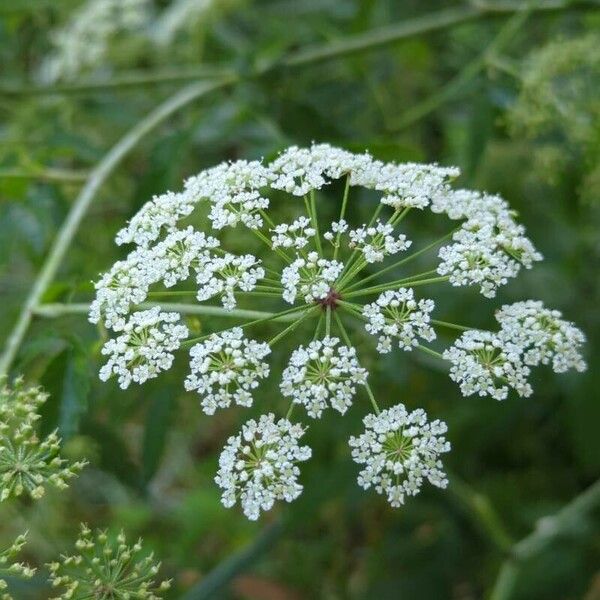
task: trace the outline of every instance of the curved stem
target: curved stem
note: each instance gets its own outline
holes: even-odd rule
[[[23,305],[14,327],[8,338],[3,352],[0,358],[0,375],[7,372],[13,360],[31,322],[34,308],[38,305],[57,271],[65,255],[80,224],[101,186],[130,151],[149,133],[173,114],[193,101],[235,83],[236,78],[228,78],[215,82],[193,84],[184,88],[161,104],[133,127],[104,157],[94,169],[80,192],[58,234],[47,256],[31,290]]]
[[[536,528],[531,534],[512,546],[510,553],[511,557],[506,560],[501,569],[490,596],[490,600],[508,600],[513,597],[520,569],[523,563],[537,555],[549,544],[556,539],[579,518],[600,506],[600,480],[597,481],[554,515],[543,518],[538,521]]]

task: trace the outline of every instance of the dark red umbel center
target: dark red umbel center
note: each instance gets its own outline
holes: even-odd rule
[[[338,302],[341,298],[341,295],[336,291],[332,287],[324,298],[317,300],[317,303],[325,310],[328,308],[333,309],[337,308]]]

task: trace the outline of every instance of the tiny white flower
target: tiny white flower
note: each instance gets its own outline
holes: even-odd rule
[[[110,357],[100,371],[100,380],[105,381],[113,376],[117,376],[119,385],[122,389],[126,389],[132,381],[140,384],[157,376],[159,372],[170,369],[174,359],[172,352],[179,348],[182,340],[188,336],[188,328],[180,323],[180,314],[173,312],[161,312],[158,306],[145,311],[134,312],[122,329],[121,333],[117,338],[108,340],[102,349],[102,354]]]
[[[222,502],[227,507],[232,507],[239,501],[246,516],[251,520],[257,520],[261,511],[267,511],[272,508],[276,500],[293,501],[301,494],[303,487],[297,482],[300,472],[298,463],[308,460],[311,455],[311,449],[307,446],[300,446],[299,441],[305,432],[304,428],[285,419],[275,420],[275,416],[271,413],[261,416],[258,422],[252,419],[242,426],[242,431],[236,436],[230,437],[219,458],[219,467],[215,480],[222,490]]]
[[[439,455],[450,451],[450,444],[443,435],[448,431],[445,422],[437,420],[429,422],[426,413],[421,409],[408,412],[403,404],[398,404],[389,409],[381,411],[378,415],[370,414],[364,418],[365,432],[357,437],[351,437],[349,441],[354,461],[364,466],[358,476],[358,484],[365,489],[374,487],[378,494],[386,495],[391,507],[398,507],[404,504],[406,496],[415,496],[421,489],[425,479],[438,488],[445,488],[448,483]]]
[[[376,301],[363,307],[363,316],[369,321],[365,324],[365,328],[370,334],[378,336],[377,350],[381,353],[387,353],[391,351],[393,339],[397,340],[399,349],[410,350],[419,344],[418,337],[430,342],[437,336],[430,324],[430,314],[435,306],[433,300],[427,299],[415,300],[413,288],[401,288],[396,291],[386,291],[381,294]]]
[[[268,344],[245,338],[242,329],[238,327],[211,336],[206,340],[193,346],[190,351],[190,366],[191,372],[185,380],[185,388],[189,391],[196,390],[201,397],[201,403],[205,413],[211,415],[219,408],[228,408],[232,403],[247,407],[251,406],[253,401],[252,392],[259,386],[259,380],[267,377],[269,373],[269,366],[263,359],[269,355],[271,351]]]
[[[355,348],[342,345],[338,346],[339,338],[326,337],[312,342],[306,348],[301,346],[292,353],[289,364],[283,373],[280,388],[283,396],[292,398],[294,403],[305,405],[309,416],[316,418],[321,417],[322,411],[329,406],[344,414],[351,405],[356,391],[356,385],[365,385],[368,372],[359,365]]]

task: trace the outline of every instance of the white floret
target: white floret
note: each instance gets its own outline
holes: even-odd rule
[[[358,385],[366,385],[367,371],[359,365],[354,348],[338,344],[340,340],[334,337],[325,337],[324,339],[311,342],[307,347],[301,346],[292,353],[288,366],[283,373],[280,388],[283,396],[292,398],[294,403],[304,405],[309,416],[320,419],[323,410],[330,406],[342,414],[350,407]]]
[[[386,496],[392,507],[398,507],[405,503],[406,496],[414,496],[419,493],[425,480],[440,488],[446,488],[448,481],[439,456],[451,449],[443,434],[447,433],[447,427],[444,422],[437,420],[428,422],[426,412],[419,408],[409,413],[402,403],[376,414],[369,414],[364,418],[365,432],[357,437],[351,437],[349,441],[354,461],[364,466],[358,476],[358,484],[364,489],[374,488],[378,493]]]
[[[282,270],[281,282],[284,289],[283,294],[284,300],[291,304],[295,302],[297,294],[302,296],[307,304],[326,297],[335,281],[342,272],[344,267],[339,261],[320,258],[318,252],[311,252],[304,258],[299,257]]]
[[[108,340],[102,349],[102,354],[110,358],[100,371],[100,380],[105,381],[113,376],[117,376],[119,385],[122,389],[126,389],[132,381],[140,384],[155,377],[162,371],[168,370],[172,365],[174,358],[173,352],[179,348],[181,343],[189,334],[187,327],[180,323],[180,314],[173,312],[161,312],[160,307],[154,307],[148,310],[133,313],[117,338]]]
[[[242,426],[242,430],[238,435],[230,437],[219,458],[219,467],[215,481],[222,490],[222,503],[229,508],[239,502],[245,515],[251,520],[257,520],[261,511],[267,511],[272,508],[276,500],[293,501],[301,494],[303,488],[298,481],[300,473],[298,463],[308,460],[311,455],[311,449],[307,446],[300,446],[299,441],[305,431],[303,427],[286,419],[275,420],[275,416],[271,413],[266,415],[262,415],[258,421],[250,420]]]
[[[429,342],[437,337],[430,323],[430,314],[435,308],[433,300],[427,299],[415,300],[413,288],[401,288],[396,291],[386,291],[381,294],[376,301],[363,307],[363,315],[367,320],[365,328],[369,333],[378,337],[377,351],[381,353],[391,352],[393,340],[396,340],[400,349],[410,351],[419,344],[419,338]]]
[[[269,365],[263,359],[269,355],[271,351],[268,344],[245,338],[241,328],[237,327],[211,336],[206,340],[193,346],[190,351],[190,373],[184,382],[186,390],[195,391],[200,395],[202,408],[206,414],[212,415],[217,408],[228,408],[232,403],[249,408],[253,403],[252,393],[258,386],[260,381],[269,375]]]

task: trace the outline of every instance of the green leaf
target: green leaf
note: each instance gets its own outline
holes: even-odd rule
[[[165,444],[168,430],[172,420],[173,410],[175,402],[173,394],[164,388],[161,388],[152,400],[148,409],[145,427],[143,443],[142,472],[142,481],[145,486],[150,481],[155,474],[157,470],[164,452]]]
[[[52,360],[42,380],[42,384],[50,396],[43,410],[42,429],[45,434],[57,427],[63,440],[67,440],[78,432],[81,419],[87,409],[88,397],[90,386],[90,376],[87,355],[80,342],[76,340],[71,340],[71,345]]]

